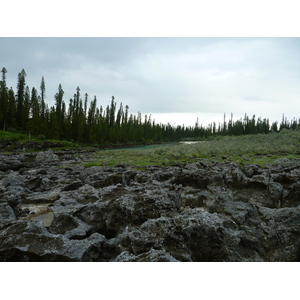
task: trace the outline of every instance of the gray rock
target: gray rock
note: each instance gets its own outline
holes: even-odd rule
[[[122,252],[119,256],[116,257],[114,261],[117,262],[146,262],[144,261],[151,262],[180,262],[177,260],[168,253],[162,250],[158,250],[152,249],[147,252],[136,256],[131,254],[127,251]]]
[[[280,183],[276,182],[270,182],[268,186],[269,194],[270,198],[274,201],[274,207],[278,207],[276,208],[282,207],[283,203],[282,204],[283,194],[284,188],[283,187]]]
[[[35,157],[36,162],[40,162],[44,163],[54,162],[59,160],[58,155],[54,154],[53,150],[51,149],[49,149],[49,150],[37,153],[36,158]]]
[[[16,220],[16,217],[12,208],[8,205],[4,203],[0,203],[0,223],[8,223]]]
[[[250,165],[241,170],[238,165],[227,161],[219,163],[198,162],[189,164],[179,164],[167,167],[152,166],[138,171],[133,171],[130,166],[123,164],[110,168],[95,167],[87,168],[74,164],[74,157],[70,154],[64,156],[64,160],[70,159],[69,167],[61,166],[61,162],[52,151],[47,151],[46,156],[54,158],[44,166],[45,152],[41,154],[34,165],[15,171],[10,170],[0,173],[0,261],[170,261],[300,261],[300,166],[299,161],[281,160],[263,168],[257,165]],[[52,214],[52,221],[48,225],[42,220],[45,214]],[[9,162],[26,162],[26,158],[17,156]]]

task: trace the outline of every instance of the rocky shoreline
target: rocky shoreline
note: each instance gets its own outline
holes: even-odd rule
[[[0,261],[75,261],[124,262],[147,261],[152,262],[167,261],[171,262],[222,261],[300,261],[300,160],[279,159],[266,167],[251,164],[241,170],[237,164],[230,162],[209,163],[204,160],[188,164],[180,164],[167,167],[150,166],[141,171],[124,164],[120,164],[114,167],[96,167],[84,168],[80,163],[89,159],[87,153],[55,153],[51,150],[32,154],[0,155]]]

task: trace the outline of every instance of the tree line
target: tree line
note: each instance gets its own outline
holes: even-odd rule
[[[213,123],[203,127],[198,118],[194,126],[173,126],[169,124],[156,124],[149,115],[142,116],[140,112],[136,115],[129,114],[129,107],[120,103],[118,108],[114,96],[106,107],[98,106],[96,95],[90,102],[87,92],[82,96],[79,86],[67,105],[64,99],[64,91],[60,83],[58,87],[58,91],[54,96],[55,105],[49,107],[45,100],[46,86],[44,78],[42,76],[39,90],[34,87],[30,89],[26,83],[26,73],[24,69],[18,74],[16,91],[6,86],[6,75],[7,71],[3,66],[0,84],[0,129],[27,133],[31,136],[73,141],[79,143],[104,145],[109,144],[141,144],[177,141],[183,139],[208,137],[214,135],[237,135],[276,132],[284,128],[293,129],[300,127],[300,119],[289,121],[283,116],[282,123],[275,122],[270,124],[269,120],[254,117],[250,118],[245,114],[243,119],[233,121],[233,114],[227,122],[225,114],[223,123]]]

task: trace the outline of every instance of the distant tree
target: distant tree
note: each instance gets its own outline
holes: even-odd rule
[[[21,128],[22,128],[23,112],[24,105],[25,91],[25,81],[26,73],[24,69],[22,69],[22,71],[18,74],[17,93],[17,110],[16,114],[17,126]]]
[[[271,127],[271,131],[278,132],[278,122],[276,121],[277,122],[273,122]]]
[[[3,67],[1,73],[2,71],[2,80],[0,83],[0,125],[1,127],[0,128],[6,129],[7,122],[8,104],[8,90],[6,84],[6,76],[7,70]]]
[[[63,99],[64,92],[60,83],[58,87],[58,91],[55,95],[55,109],[56,119],[57,125],[56,125],[58,129],[57,130],[62,137],[64,131],[65,113],[65,105]],[[53,120],[54,120],[53,116],[52,119]]]
[[[29,128],[31,133],[37,135],[41,132],[40,121],[40,107],[37,89],[33,87],[31,92],[30,111],[30,123]]]
[[[53,105],[50,109],[49,114],[49,121],[48,136],[49,136],[54,139],[58,139],[60,138],[59,125],[59,124],[55,108]]]
[[[213,122],[212,131],[213,134],[216,134],[216,124],[217,123]]]
[[[24,131],[27,131],[29,129],[28,126],[29,117],[30,109],[30,91],[28,86],[26,86],[24,99],[24,103],[22,113],[22,126]]]
[[[121,125],[123,114],[123,107],[122,103],[120,103],[120,107],[117,114],[116,121],[116,126],[118,127],[122,126]]]
[[[130,142],[137,143],[169,141],[175,141],[185,138],[206,137],[217,134],[222,135],[239,135],[244,134],[267,133],[285,128],[294,130],[300,128],[300,118],[289,121],[283,115],[281,124],[275,122],[270,126],[269,120],[258,118],[245,116],[236,121],[233,120],[233,113],[228,123],[224,113],[224,121],[217,124],[213,122],[204,127],[199,122],[199,118],[193,126],[176,125],[176,127],[169,124],[156,124],[151,119],[151,115],[142,117],[140,112],[136,115],[129,114],[129,108],[127,104],[124,111],[122,102],[117,111],[117,104],[113,95],[109,105],[97,107],[97,101],[96,97],[88,104],[88,94],[85,93],[84,102],[80,96],[80,90],[78,86],[74,97],[70,99],[68,110],[63,100],[64,92],[60,84],[55,95],[55,105],[49,108],[45,101],[45,81],[43,76],[40,85],[40,96],[36,89],[32,88],[31,93],[25,82],[26,73],[23,68],[18,75],[16,94],[11,87],[8,91],[6,84],[6,69],[2,68],[2,77],[0,81],[0,129],[14,128],[18,130],[27,131],[36,135],[41,133],[47,137],[60,138],[82,142],[103,144],[112,143],[126,143]]]
[[[128,121],[128,114],[129,106],[127,105],[126,104],[125,109],[124,124],[126,125]]]
[[[16,111],[16,101],[15,94],[12,88],[10,88],[8,92],[8,105],[7,122],[7,128],[16,128],[17,124],[16,119],[17,114]]]
[[[226,115],[224,112],[224,117],[222,131],[222,132],[224,136],[227,132],[227,126],[226,119]]]
[[[1,71],[2,73],[2,83],[5,87],[6,85],[6,75],[7,71],[5,67],[3,67]]]
[[[46,110],[45,103],[45,95],[46,89],[44,77],[42,76],[40,87],[41,95],[41,115],[43,122],[45,118],[45,108]]]
[[[88,99],[88,95],[86,92],[85,94],[84,109],[84,115],[87,116],[87,107]]]
[[[112,126],[115,124],[115,118],[116,104],[114,100],[115,99],[113,95],[112,97],[111,104],[109,112],[110,112],[109,121],[109,125]]]
[[[97,99],[95,95],[94,100],[91,101],[90,106],[88,112],[87,120],[88,132],[88,136],[87,134],[88,140],[89,142],[94,143],[96,142],[96,111]]]

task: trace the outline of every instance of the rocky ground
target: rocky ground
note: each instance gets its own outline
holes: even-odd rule
[[[112,168],[102,167],[85,168],[79,163],[88,159],[88,154],[60,153],[56,154],[51,150],[35,154],[0,155],[0,261],[101,261],[105,262],[166,261],[174,262],[213,261],[300,261],[300,160],[281,159],[264,168],[257,165],[250,165],[241,170],[237,164],[231,162],[211,163],[201,161],[190,164],[180,164],[168,167],[147,167],[143,170],[137,170],[127,165],[121,164]]]

